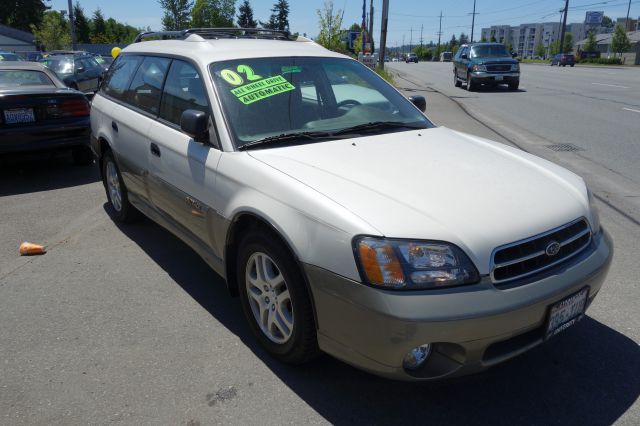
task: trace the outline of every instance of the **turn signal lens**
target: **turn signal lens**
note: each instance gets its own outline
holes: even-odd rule
[[[361,240],[358,245],[358,250],[362,267],[367,279],[371,284],[378,285],[386,285],[394,287],[402,287],[405,283],[405,279],[401,264],[391,245],[379,241],[369,240]]]

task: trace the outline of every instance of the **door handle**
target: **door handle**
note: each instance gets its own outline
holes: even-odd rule
[[[158,157],[162,156],[161,155],[159,147],[155,143],[151,143],[150,146],[150,150],[152,154]]]
[[[116,132],[118,132],[118,126],[116,122],[114,121],[112,121],[111,125],[112,129]]]

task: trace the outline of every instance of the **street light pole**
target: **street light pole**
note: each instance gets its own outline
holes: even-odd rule
[[[74,50],[78,49],[77,48],[75,29],[75,21],[74,17],[73,10],[72,0],[68,0],[68,11],[70,23],[70,27],[72,44],[72,49]]]

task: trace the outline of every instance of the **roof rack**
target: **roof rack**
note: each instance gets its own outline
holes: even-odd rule
[[[231,38],[265,39],[274,40],[285,40],[292,41],[296,39],[292,36],[289,31],[257,28],[192,28],[183,30],[173,31],[143,32],[136,36],[134,43],[142,41],[146,39],[155,38],[159,38],[163,40],[172,39],[184,40],[192,34],[196,34],[204,38],[212,39]]]

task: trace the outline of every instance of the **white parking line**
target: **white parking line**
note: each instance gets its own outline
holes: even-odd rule
[[[608,84],[598,83],[590,83],[593,85],[598,85],[611,87],[622,88],[629,89],[629,87],[617,85]]]
[[[640,113],[640,110],[633,109],[624,107],[623,110],[625,110],[633,112]]]

